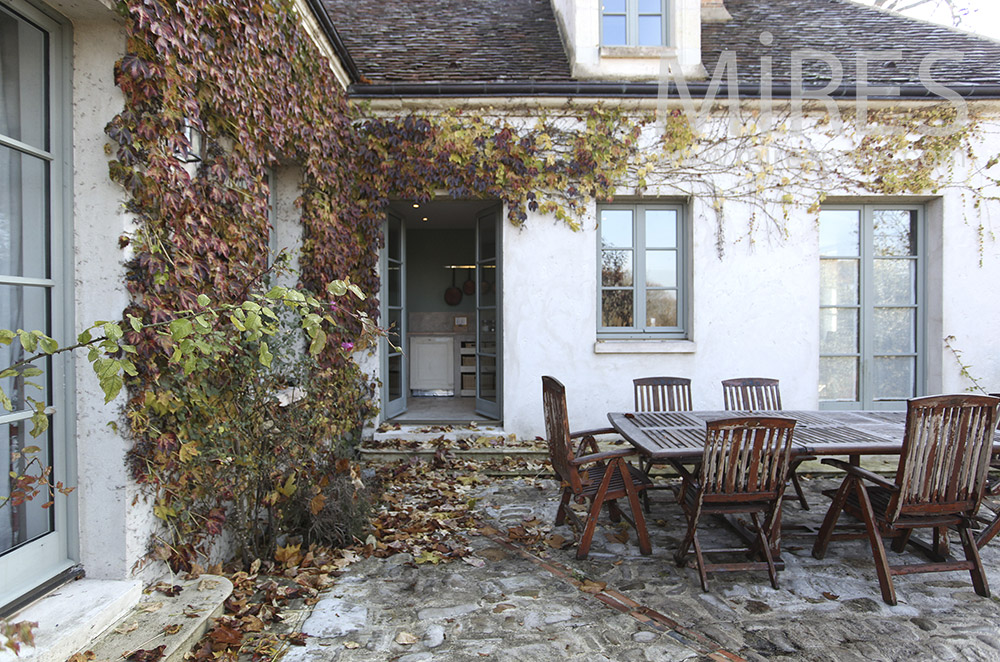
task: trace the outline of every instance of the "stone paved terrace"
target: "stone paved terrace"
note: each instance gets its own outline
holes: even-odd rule
[[[838,660],[1000,660],[1000,599],[977,597],[965,571],[896,577],[899,606],[890,607],[882,603],[867,541],[834,541],[825,560],[811,558],[811,537],[785,536],[780,590],[772,590],[765,572],[710,574],[710,593],[702,593],[695,569],[676,567],[671,558],[683,531],[680,511],[667,492],[656,492],[650,521],[653,555],[639,556],[633,532],[626,545],[613,536],[617,532],[607,520],[599,528],[589,560],[576,562],[573,549],[529,547],[504,534],[513,526],[571,537],[568,526],[545,532],[552,522],[557,504],[557,485],[549,479],[512,478],[495,481],[476,494],[478,515],[491,526],[469,539],[475,553],[464,560],[441,565],[415,564],[408,553],[353,564],[300,627],[311,636],[306,646],[291,649],[284,659],[290,662],[340,661],[457,662],[488,660],[525,662],[540,660]],[[818,492],[837,483],[825,477],[804,480],[813,509],[805,512],[794,502],[785,503],[785,525],[819,525],[829,500]],[[1000,596],[1000,550],[995,542],[982,551],[994,592]],[[703,542],[708,546],[729,532],[722,525],[706,527]]]

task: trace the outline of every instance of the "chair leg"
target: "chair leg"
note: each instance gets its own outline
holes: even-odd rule
[[[809,510],[810,508],[800,483],[798,475],[796,471],[799,463],[796,463],[788,469],[790,480],[797,497],[803,510]]]
[[[877,524],[867,490],[860,481],[853,481],[855,486],[873,554],[878,578],[883,599],[889,606],[897,604],[891,573],[879,528]]]
[[[705,567],[705,561],[701,547],[696,532],[692,540],[696,559],[696,563],[702,588],[704,592],[709,592],[707,581],[707,571]]]
[[[559,507],[558,508],[555,521],[555,526],[559,526],[565,523],[568,505],[571,497],[571,490],[568,488],[564,488]]]
[[[649,477],[653,464],[651,460],[645,460],[640,456],[638,461],[640,469],[647,478]],[[644,510],[647,514],[651,512],[651,503],[649,495],[649,490],[644,490],[641,495]]]
[[[948,527],[935,527],[933,535],[933,552],[937,561],[945,561],[949,555]]]
[[[973,564],[970,573],[975,592],[982,597],[990,597],[990,591],[987,578],[978,551],[978,547],[967,524],[963,524],[959,526],[959,534],[965,553],[966,559]]]
[[[700,513],[700,509],[692,512],[685,511],[688,521],[687,529],[680,545],[674,555],[674,560],[678,566],[684,566],[688,552],[695,539],[697,525]]]
[[[900,532],[900,534],[894,538],[891,547],[892,551],[896,553],[901,553],[904,551],[912,533],[912,529],[907,529]]]
[[[979,532],[975,539],[977,547],[981,549],[1000,532],[1000,512],[998,512],[993,520],[986,528]]]
[[[769,575],[772,586],[776,591],[779,588],[777,574],[771,549],[771,544],[765,531],[766,527],[762,526],[757,513],[751,513],[751,519],[757,530],[758,543],[761,549],[768,568]]]
[[[579,561],[587,558],[595,531],[600,512],[605,502],[605,498],[611,481],[612,471],[609,470],[604,472],[604,476],[598,490],[592,499],[591,506],[583,533],[579,542],[576,557]]]
[[[632,514],[633,524],[636,530],[639,541],[640,553],[644,555],[651,555],[651,545],[642,508],[640,502],[638,491],[628,471],[628,466],[623,459],[619,459],[619,471],[621,471]]]
[[[622,521],[622,512],[616,500],[609,500],[607,502],[609,518],[612,522],[617,524]]]
[[[812,555],[815,559],[823,559],[825,555],[836,524],[846,502],[850,483],[856,481],[847,475],[842,483],[834,497],[815,540]]]

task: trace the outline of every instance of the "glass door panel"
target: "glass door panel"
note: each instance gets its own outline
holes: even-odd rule
[[[403,353],[404,341],[406,337],[405,300],[405,225],[399,217],[389,214],[387,219],[385,233],[386,241],[385,258],[383,270],[383,319],[388,331],[385,343],[383,370],[383,384],[384,418],[389,419],[401,414],[407,410],[406,388],[408,363]]]
[[[500,208],[496,207],[478,216],[476,228],[476,269],[481,285],[476,290],[476,371],[477,377],[476,412],[490,418],[499,419],[501,410],[500,397],[502,380],[501,365],[501,283],[499,251],[501,224]]]

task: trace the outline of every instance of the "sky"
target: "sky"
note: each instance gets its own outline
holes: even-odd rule
[[[955,0],[961,6],[966,6],[971,10],[959,27],[964,30],[973,31],[1000,40],[1000,0]],[[903,12],[914,17],[930,20],[951,26],[951,13],[945,6],[944,0],[930,0],[919,7]],[[867,4],[872,4],[871,0],[857,0]]]

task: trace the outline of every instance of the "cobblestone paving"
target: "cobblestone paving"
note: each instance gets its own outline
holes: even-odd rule
[[[293,662],[343,661],[456,662],[487,660],[530,662],[552,660],[706,660],[713,659],[851,661],[906,660],[1000,660],[1000,600],[975,595],[967,571],[896,577],[899,605],[891,608],[882,602],[867,541],[834,541],[824,561],[811,558],[812,534],[796,534],[792,526],[818,526],[829,502],[818,490],[837,485],[830,479],[805,480],[812,511],[804,511],[794,502],[785,503],[784,570],[779,573],[780,590],[772,590],[765,571],[710,574],[710,593],[702,593],[695,569],[676,567],[671,558],[683,532],[682,515],[667,492],[656,492],[649,522],[654,554],[639,556],[633,532],[627,545],[612,537],[618,530],[603,519],[588,561],[575,561],[573,547],[528,553],[496,536],[473,536],[474,555],[466,562],[415,565],[407,554],[355,563],[315,608],[301,629],[310,635],[307,646],[292,649],[284,659]],[[503,531],[535,517],[548,524],[554,519],[557,491],[555,483],[508,479],[484,489],[478,506],[483,521]],[[1000,594],[1000,552],[996,541],[982,552],[993,590]],[[706,524],[702,543],[713,546],[732,535],[723,525]],[[633,615],[606,605],[609,595],[619,595],[632,607]],[[596,585],[608,585],[600,595],[587,591]],[[562,526],[554,531],[570,538],[571,530]],[[922,558],[907,551],[907,560],[918,561]]]

